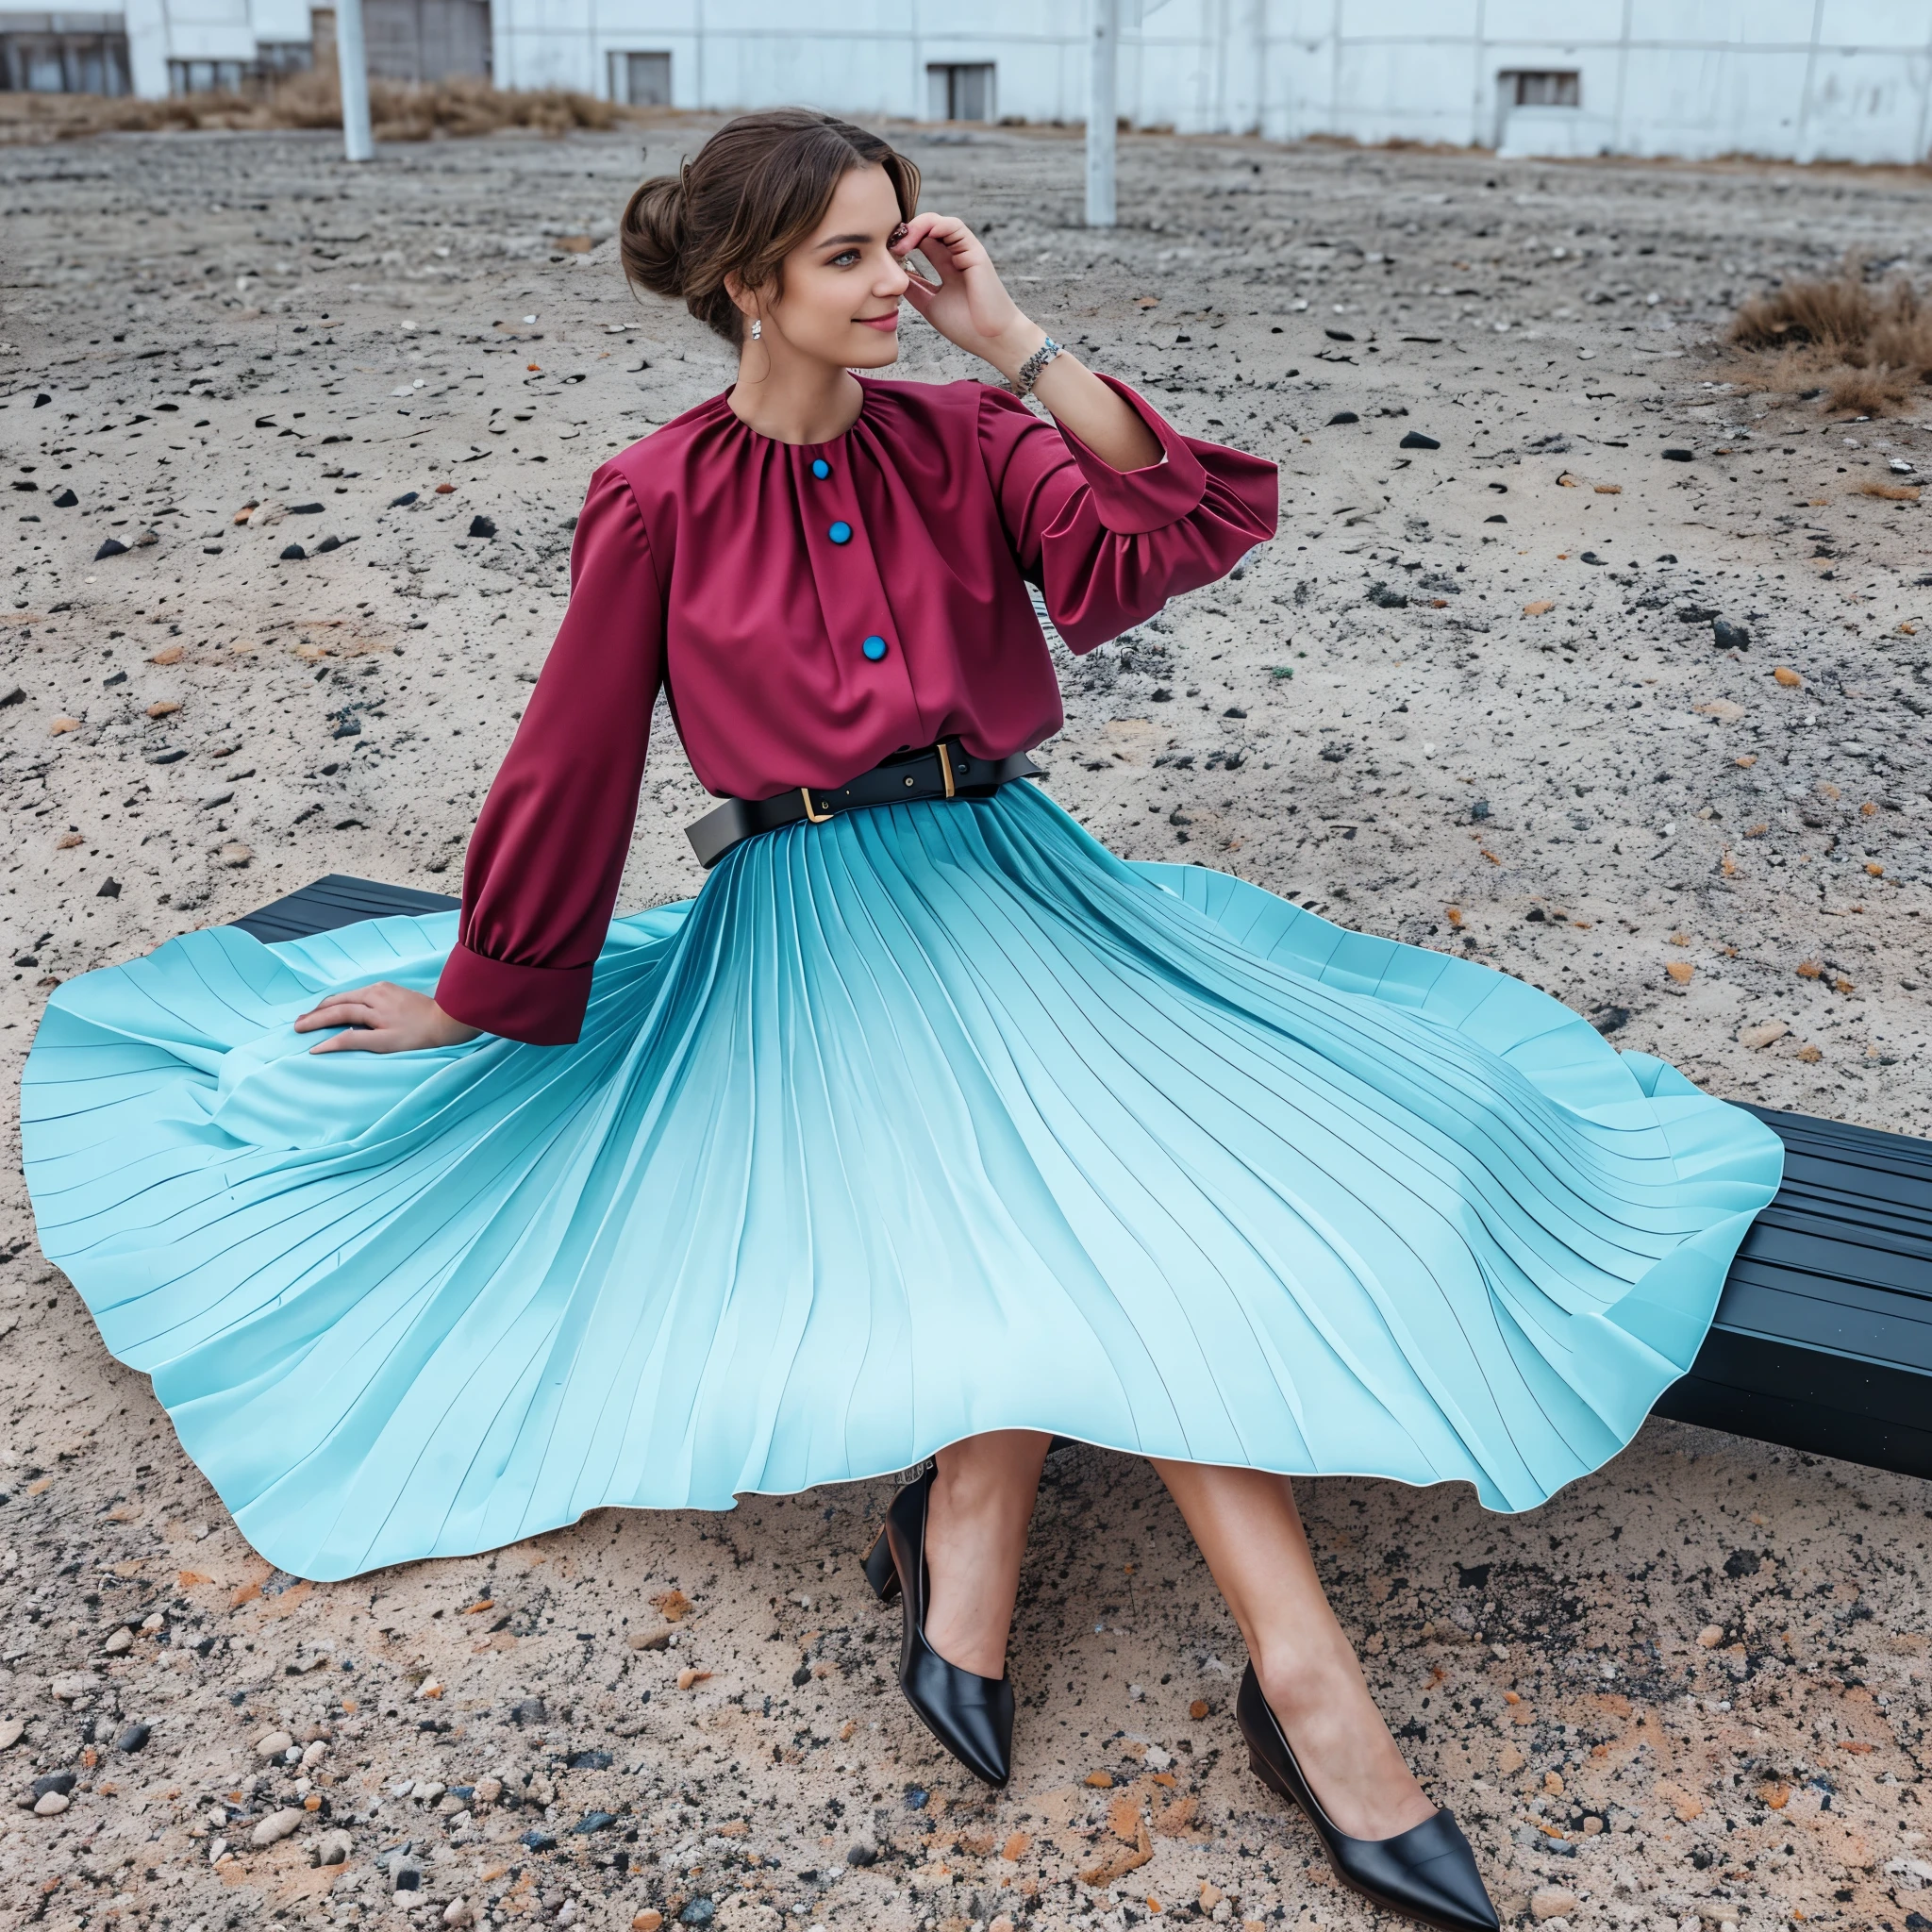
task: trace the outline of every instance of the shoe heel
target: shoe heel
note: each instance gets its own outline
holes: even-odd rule
[[[1275,1772],[1257,1755],[1251,1751],[1249,1761],[1251,1773],[1266,1787],[1298,1809],[1302,1809],[1298,1796],[1286,1780]]]
[[[864,1573],[880,1604],[890,1604],[898,1598],[901,1592],[900,1581],[885,1533],[882,1527],[863,1560]]]

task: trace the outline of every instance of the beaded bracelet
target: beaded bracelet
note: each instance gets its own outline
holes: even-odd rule
[[[1023,363],[1014,379],[1007,385],[1014,395],[1023,398],[1030,394],[1041,373],[1051,361],[1062,352],[1061,347],[1048,335],[1038,349]]]

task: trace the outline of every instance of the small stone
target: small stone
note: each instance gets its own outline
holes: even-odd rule
[[[1543,599],[1530,602],[1523,605],[1523,615],[1534,617],[1546,614],[1556,608],[1555,600]]]
[[[290,542],[279,552],[279,560],[306,560],[308,554],[303,545],[297,542]]]
[[[66,715],[56,716],[49,725],[50,735],[59,735],[81,728],[82,721]]]
[[[1357,413],[1350,410],[1342,410],[1335,413],[1329,418],[1327,426],[1332,426],[1356,424],[1360,420]]]
[[[63,508],[76,507],[78,499],[72,488],[65,488],[52,499],[53,507]]]
[[[251,508],[244,517],[237,521],[243,521],[251,527],[266,527],[280,522],[288,515],[287,507],[278,501],[270,500]]]
[[[133,1631],[124,1626],[111,1633],[103,1646],[105,1653],[111,1656],[123,1654],[132,1648],[134,1641]]]
[[[1665,448],[1661,453],[1663,459],[1675,462],[1690,462],[1694,460],[1694,452],[1689,449],[1679,448]]]
[[[572,1829],[573,1835],[590,1835],[608,1828],[617,1822],[615,1815],[604,1810],[593,1810],[587,1813]]]
[[[501,1780],[494,1777],[488,1777],[479,1781],[475,1788],[473,1795],[475,1803],[486,1805],[494,1804],[502,1797],[504,1788]]]
[[[199,808],[206,810],[215,808],[231,802],[236,795],[233,787],[205,795],[198,801]]]
[[[702,1896],[691,1901],[679,1915],[679,1923],[691,1926],[709,1925],[715,1915],[715,1906],[712,1898]]]
[[[1708,1624],[1700,1629],[1696,1641],[1700,1646],[1707,1650],[1716,1648],[1722,1643],[1724,1635],[1723,1626],[1716,1624]]]
[[[57,1816],[68,1809],[71,1802],[66,1793],[50,1790],[40,1797],[33,1806],[34,1814],[42,1817]]]
[[[662,1913],[655,1908],[646,1908],[636,1913],[631,1922],[632,1932],[659,1932],[663,1923]]]
[[[71,1793],[78,1780],[78,1774],[72,1771],[63,1771],[41,1775],[33,1780],[30,1792],[36,1799],[50,1792],[64,1794]]]
[[[217,855],[219,862],[225,867],[240,868],[247,866],[254,857],[252,849],[245,844],[237,841],[222,845]]]
[[[1794,689],[1802,687],[1804,681],[1801,675],[1787,666],[1774,667],[1773,674],[1775,682],[1788,689]]]
[[[1546,1921],[1569,1915],[1576,1910],[1579,1901],[1574,1893],[1557,1887],[1544,1887],[1534,1892],[1530,1903],[1533,1917],[1539,1921]]]
[[[148,547],[156,544],[159,541],[158,532],[150,528],[142,530],[134,541],[137,547]]]
[[[21,1740],[25,1730],[25,1720],[16,1717],[0,1720],[0,1751],[9,1749]]]
[[[1740,1044],[1754,1050],[1760,1050],[1774,1043],[1790,1032],[1789,1024],[1781,1021],[1769,1021],[1740,1027],[1737,1037]]]
[[[1719,617],[1712,623],[1715,646],[1721,649],[1749,649],[1752,635],[1746,626]]]
[[[1441,448],[1440,441],[1416,430],[1410,430],[1401,439],[1398,447],[1402,449],[1433,450]]]
[[[16,684],[0,695],[0,708],[9,708],[25,702],[26,694],[23,687]]]
[[[251,1845],[264,1847],[279,1841],[294,1833],[303,1823],[307,1814],[303,1808],[293,1807],[277,1809],[258,1823],[251,1833]]]
[[[641,1651],[661,1651],[667,1647],[673,1633],[669,1624],[648,1629],[634,1631],[629,1634],[626,1640],[629,1648]]]
[[[442,1924],[454,1927],[462,1927],[474,1924],[476,1919],[475,1909],[462,1898],[452,1901],[445,1908],[441,1920]]]
[[[849,1847],[845,1857],[846,1865],[857,1868],[869,1868],[876,1863],[879,1856],[876,1846],[864,1843],[856,1843]]]
[[[1524,1754],[1511,1742],[1502,1747],[1497,1757],[1497,1768],[1500,1774],[1510,1775],[1522,1770],[1527,1762]]]
[[[312,1854],[318,1867],[332,1867],[345,1864],[353,1849],[353,1841],[348,1832],[340,1829],[325,1834],[312,1846]]]
[[[492,539],[497,535],[497,526],[491,519],[480,514],[474,516],[468,529],[468,534],[471,538],[486,540]]]
[[[389,508],[408,507],[418,500],[419,492],[412,491],[401,494],[390,501]]]
[[[542,1853],[555,1850],[558,1842],[554,1835],[541,1830],[533,1829],[522,1835],[519,1840],[525,1847],[533,1853]]]
[[[94,554],[93,560],[97,561],[126,553],[129,546],[116,539],[109,537],[103,541]]]
[[[698,1684],[709,1680],[712,1674],[688,1666],[680,1670],[677,1676],[677,1688],[681,1690],[687,1690]]]
[[[1692,962],[1681,960],[1668,961],[1665,969],[1669,977],[1674,982],[1680,985],[1687,985],[1694,975],[1694,966]]]
[[[275,1729],[263,1733],[256,1740],[253,1747],[257,1757],[265,1760],[278,1758],[292,1746],[294,1740],[291,1733],[285,1730]]]

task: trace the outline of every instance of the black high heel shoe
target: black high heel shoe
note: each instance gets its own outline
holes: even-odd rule
[[[1359,1840],[1341,1833],[1329,1820],[1312,1791],[1250,1665],[1241,1680],[1236,1717],[1250,1752],[1251,1769],[1265,1785],[1295,1804],[1314,1825],[1331,1869],[1341,1882],[1377,1906],[1441,1932],[1499,1932],[1500,1920],[1487,1893],[1469,1843],[1446,1807],[1405,1832],[1385,1840]]]
[[[881,1604],[901,1596],[904,1606],[899,1680],[908,1702],[938,1740],[974,1775],[997,1790],[1009,1779],[1014,1701],[1010,1679],[982,1677],[953,1665],[933,1649],[924,1635],[927,1577],[924,1551],[929,1497],[936,1471],[931,1467],[915,1482],[902,1487],[887,1511],[885,1524],[863,1562],[867,1577]]]

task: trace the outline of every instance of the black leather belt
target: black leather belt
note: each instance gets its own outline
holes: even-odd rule
[[[1021,776],[1043,775],[1043,770],[1024,751],[997,759],[976,758],[946,741],[933,746],[897,754],[837,790],[801,788],[762,800],[728,799],[686,828],[700,864],[710,869],[734,844],[760,833],[803,821],[821,824],[846,810],[917,800],[991,795],[999,786]]]

